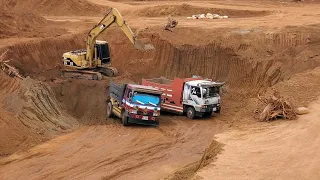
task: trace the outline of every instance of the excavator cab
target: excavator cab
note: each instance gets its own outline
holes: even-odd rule
[[[110,51],[108,42],[104,41],[99,41],[97,40],[95,44],[95,48],[97,53],[95,58],[93,59],[100,59],[101,61],[101,65],[107,65],[111,63]]]

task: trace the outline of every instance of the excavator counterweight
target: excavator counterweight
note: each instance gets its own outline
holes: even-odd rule
[[[63,63],[66,68],[62,70],[62,76],[65,77],[87,79],[98,80],[102,80],[102,75],[111,76],[117,76],[118,72],[116,68],[110,67],[111,61],[110,50],[108,42],[96,40],[98,36],[107,29],[113,24],[115,24],[120,28],[136,49],[144,51],[153,50],[154,46],[150,42],[150,40],[146,39],[138,39],[129,26],[123,18],[118,10],[114,8],[110,8],[106,14],[89,32],[86,46],[86,50],[81,50],[71,51],[63,54]]]

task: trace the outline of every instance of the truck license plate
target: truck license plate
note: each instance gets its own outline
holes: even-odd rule
[[[144,116],[143,115],[142,120],[148,120],[148,116]]]

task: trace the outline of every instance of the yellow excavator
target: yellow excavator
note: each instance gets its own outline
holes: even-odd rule
[[[63,63],[65,67],[61,72],[62,77],[96,80],[102,80],[102,75],[109,76],[117,76],[118,72],[116,68],[112,67],[108,67],[111,63],[110,51],[108,42],[96,40],[98,36],[114,23],[122,30],[136,49],[145,51],[149,50],[153,50],[154,48],[151,44],[147,42],[148,40],[144,39],[138,40],[133,32],[129,26],[123,18],[120,13],[116,8],[110,8],[110,9],[100,22],[93,27],[89,32],[87,41],[86,50],[78,50],[67,52],[63,54]]]

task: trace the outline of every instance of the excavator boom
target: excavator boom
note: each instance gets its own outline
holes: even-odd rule
[[[142,40],[137,40],[136,36],[129,26],[123,18],[120,13],[116,8],[110,8],[110,9],[100,22],[91,29],[88,35],[87,47],[87,51],[86,58],[89,62],[90,69],[92,67],[92,63],[94,51],[94,45],[98,36],[114,23],[123,31],[126,36],[134,46],[137,49],[145,51],[154,49],[154,48],[151,44],[147,43],[146,43]]]
[[[108,28],[113,24],[115,24],[119,27],[134,46],[137,49],[145,51],[155,49],[147,40],[138,39],[121,15],[118,10],[114,8],[110,8],[110,9],[105,15],[89,32],[86,46],[86,50],[78,50],[67,52],[63,54],[63,63],[66,68],[61,71],[62,77],[75,78],[80,79],[84,79],[101,80],[103,75],[111,77],[117,76],[118,72],[116,68],[109,66],[111,61],[109,45],[106,41],[98,41],[97,37]]]

